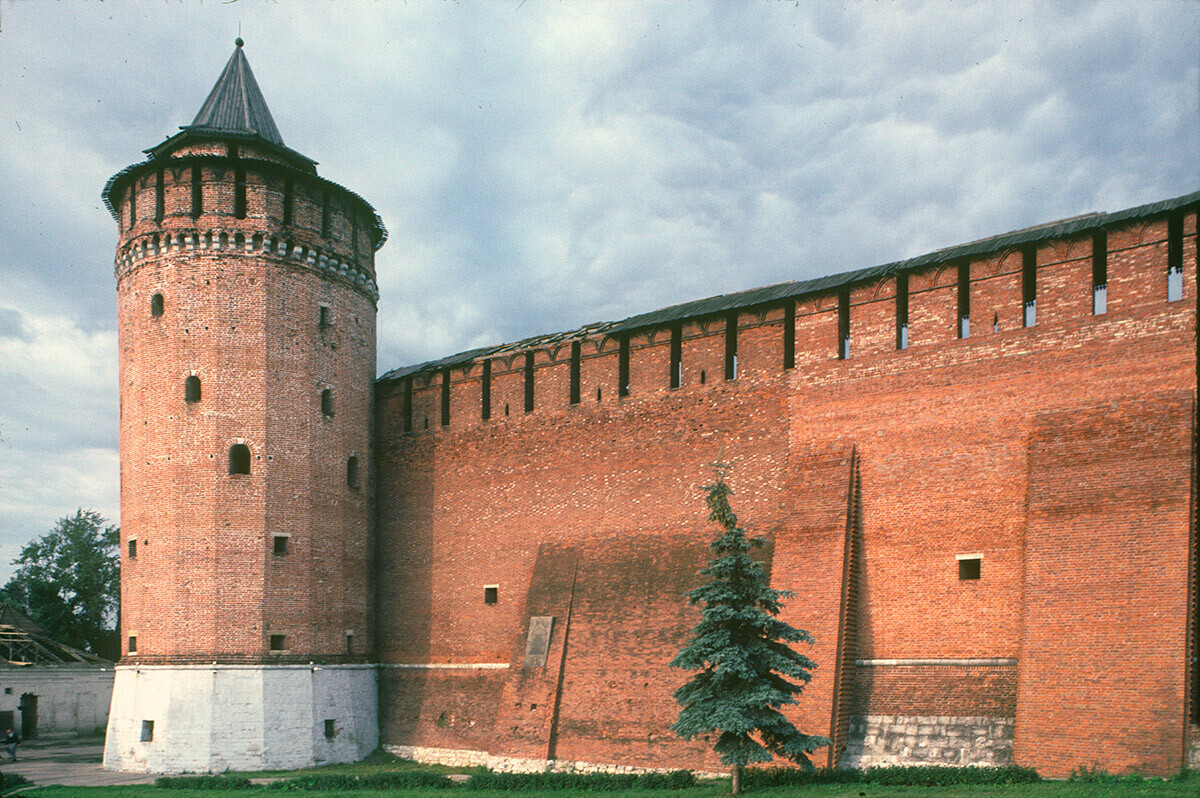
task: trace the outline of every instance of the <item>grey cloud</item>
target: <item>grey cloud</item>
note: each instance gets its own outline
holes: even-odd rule
[[[25,327],[23,317],[19,311],[9,308],[0,308],[0,338],[10,338],[27,342],[32,340],[32,333]]]

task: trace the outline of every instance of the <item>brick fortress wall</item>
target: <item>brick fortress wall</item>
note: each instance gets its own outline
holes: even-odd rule
[[[374,638],[369,591],[371,535],[371,385],[375,368],[375,287],[370,210],[352,194],[265,148],[238,142],[190,143],[134,169],[114,198],[121,234],[116,259],[119,301],[122,477],[122,593],[123,663],[264,662],[322,659],[361,661],[370,657]],[[230,474],[231,447],[241,444],[250,450],[249,474]],[[199,378],[199,398],[185,394],[188,377]],[[350,458],[357,458],[358,476],[351,475]],[[321,404],[326,389],[333,404]]]
[[[621,340],[582,333],[529,349],[377,383],[381,742],[436,757],[467,750],[512,758],[719,769],[705,742],[678,742],[667,729],[679,711],[670,695],[688,677],[667,667],[698,617],[681,595],[696,582],[711,535],[699,492],[717,456],[731,462],[735,509],[753,533],[770,537],[772,584],[794,592],[785,619],[812,632],[819,668],[794,713],[804,730],[833,736],[840,762],[1015,762],[1058,776],[1097,759],[1110,768],[1170,772],[1181,766],[1187,727],[1193,413],[1196,382],[1195,209],[1124,222],[1106,230],[919,268],[907,275],[907,303],[895,277],[751,308],[728,314],[638,330],[628,339],[628,395],[620,396]],[[1107,308],[1093,314],[1093,245],[1106,246]],[[1183,297],[1168,303],[1168,249],[1182,253]],[[898,350],[897,305],[907,309],[907,348]],[[960,579],[960,560],[979,560],[980,579]],[[553,617],[544,650],[529,630]],[[1024,327],[1032,271],[1037,318]],[[682,363],[678,388],[670,388],[674,348]],[[958,317],[965,308],[972,324],[962,339]],[[849,324],[848,359],[838,338]],[[526,409],[531,357],[533,410]]]

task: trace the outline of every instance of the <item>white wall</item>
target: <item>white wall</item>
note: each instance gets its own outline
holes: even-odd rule
[[[63,666],[0,667],[0,710],[14,710],[16,728],[19,733],[21,720],[17,706],[23,693],[31,693],[38,696],[37,715],[37,731],[39,736],[59,734],[91,734],[106,727],[115,674],[112,668]]]
[[[117,671],[105,749],[106,769],[154,772],[215,772],[227,770],[287,769],[362,759],[378,746],[377,670],[373,665],[187,666],[120,666]],[[142,742],[143,721],[153,721],[153,741]],[[334,720],[334,736],[325,737],[325,719]]]

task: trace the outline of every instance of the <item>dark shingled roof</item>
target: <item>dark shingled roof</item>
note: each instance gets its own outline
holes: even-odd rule
[[[238,38],[234,51],[217,81],[191,125],[183,129],[217,133],[254,134],[275,145],[283,146],[283,141],[256,81],[244,53],[242,40]]]
[[[1078,235],[1133,219],[1146,218],[1200,203],[1200,190],[1186,195],[1113,213],[1091,213],[1003,234],[939,250],[909,259],[807,280],[790,282],[688,302],[633,316],[620,321],[594,323],[575,330],[528,338],[517,342],[471,350],[413,366],[399,368],[381,375],[380,381],[399,379],[409,375],[460,365],[481,357],[539,347],[565,340],[575,340],[600,334],[613,335],[739,309],[765,306],[785,300],[820,294],[857,284],[876,281],[884,277],[958,259],[977,257],[1029,243]]]

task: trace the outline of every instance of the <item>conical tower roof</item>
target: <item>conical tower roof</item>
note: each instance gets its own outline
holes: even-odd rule
[[[242,38],[237,38],[235,49],[192,124],[183,129],[217,133],[227,133],[256,135],[273,144],[283,146],[283,141],[244,53]]]

